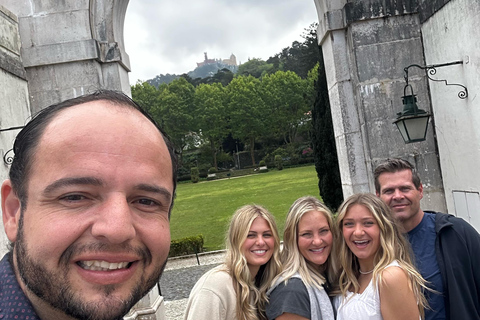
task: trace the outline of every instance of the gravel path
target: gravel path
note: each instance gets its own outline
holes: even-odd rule
[[[198,259],[201,265],[198,265],[197,259],[194,255],[186,257],[177,258],[173,258],[168,261],[164,272],[160,281],[160,287],[161,293],[164,298],[166,311],[166,319],[171,320],[182,320],[189,294],[191,290],[197,281],[205,272],[218,265],[224,261],[225,250],[210,252],[198,255]]]

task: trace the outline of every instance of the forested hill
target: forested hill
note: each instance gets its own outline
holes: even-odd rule
[[[235,74],[238,70],[238,66],[234,66],[225,64],[220,61],[216,61],[215,63],[203,65],[196,68],[192,71],[186,73],[190,78],[195,79],[203,79],[214,76],[219,70],[226,69],[230,71]],[[161,74],[154,78],[146,81],[150,84],[158,88],[159,85],[163,83],[168,84],[174,80],[180,77],[182,75],[168,74],[165,75]]]
[[[251,75],[258,78],[266,74],[272,74],[279,70],[286,71],[293,71],[304,80],[307,76],[310,69],[311,70],[319,60],[318,44],[316,42],[316,33],[315,24],[311,24],[305,31],[303,35],[304,42],[294,41],[290,47],[283,48],[281,51],[271,56],[266,61],[257,58],[253,58],[238,66],[234,66],[222,63],[221,59],[213,63],[205,64],[181,75],[171,74],[161,74],[145,82],[158,88],[162,83],[169,84],[174,80],[183,77],[195,86],[202,83],[222,82],[226,86],[224,78],[233,79],[233,75]]]

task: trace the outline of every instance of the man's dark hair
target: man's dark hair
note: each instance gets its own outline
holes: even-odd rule
[[[376,192],[379,193],[381,188],[379,181],[379,176],[383,173],[393,173],[405,170],[410,170],[412,173],[412,181],[414,185],[417,189],[420,187],[421,183],[420,177],[412,164],[406,160],[398,158],[394,158],[392,159],[388,159],[377,166],[374,172],[374,180]]]
[[[25,126],[19,133],[16,138],[13,146],[14,156],[9,173],[9,177],[11,181],[13,190],[19,199],[22,206],[22,210],[25,210],[27,202],[27,183],[31,169],[34,154],[41,138],[48,124],[63,110],[73,106],[95,101],[108,101],[115,105],[126,107],[138,111],[154,124],[161,134],[165,142],[169,152],[172,164],[173,189],[171,209],[173,205],[173,200],[175,196],[178,161],[174,146],[165,132],[159,126],[155,120],[143,109],[129,97],[122,92],[109,90],[100,90],[90,94],[67,100],[50,106],[39,111]]]

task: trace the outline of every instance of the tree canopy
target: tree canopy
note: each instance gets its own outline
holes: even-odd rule
[[[186,149],[208,150],[210,161],[209,165],[217,168],[219,157],[226,160],[229,156],[223,151],[222,146],[246,147],[249,151],[252,166],[256,166],[255,147],[260,142],[265,150],[263,160],[268,155],[272,158],[276,155],[282,158],[295,158],[299,152],[303,155],[314,154],[320,192],[324,201],[330,208],[335,209],[342,200],[342,194],[325,73],[321,51],[317,43],[315,23],[305,29],[303,42],[294,41],[291,46],[283,49],[266,61],[256,58],[251,59],[238,67],[237,75],[225,67],[207,78],[193,78],[188,75],[159,77],[158,88],[146,82],[132,85],[132,98],[150,113],[173,140],[181,156]],[[169,83],[161,82],[165,78],[176,78]],[[298,141],[305,141],[300,146]]]

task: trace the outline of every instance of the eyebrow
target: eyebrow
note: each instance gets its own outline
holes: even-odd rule
[[[363,220],[374,219],[375,221],[374,217],[363,217],[358,220]],[[344,217],[343,221],[355,221],[355,219],[351,218],[347,218],[345,219]]]
[[[58,189],[65,187],[77,185],[104,186],[103,180],[93,177],[70,177],[68,178],[64,178],[57,180],[51,184],[47,186],[43,192],[44,195],[48,195]],[[172,194],[165,188],[154,185],[146,184],[139,184],[134,187],[135,190],[144,191],[162,195],[170,199],[172,198]]]
[[[300,229],[299,228],[298,233],[307,232],[313,232],[313,230],[311,229]]]
[[[137,190],[149,192],[159,194],[164,196],[170,199],[172,198],[172,194],[166,188],[157,186],[157,185],[144,184],[140,184],[134,187]]]
[[[63,178],[55,181],[51,184],[46,187],[42,193],[46,195],[53,192],[58,189],[64,187],[76,185],[83,185],[102,186],[103,184],[102,180],[92,177],[71,177],[67,178]]]

